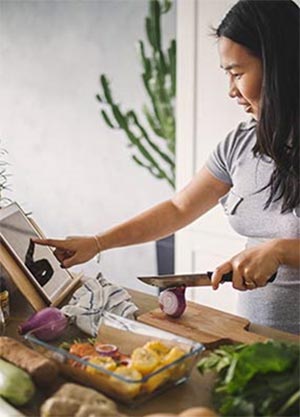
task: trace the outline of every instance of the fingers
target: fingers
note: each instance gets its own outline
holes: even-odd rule
[[[212,275],[212,283],[213,289],[217,289],[222,279],[222,275],[231,271],[232,271],[232,287],[241,291],[252,290],[266,286],[270,277],[277,270],[278,265],[270,255],[264,250],[264,246],[255,247],[246,249],[234,256],[228,261],[219,266]]]
[[[244,279],[244,284],[247,290],[252,290],[258,287],[258,285],[254,282],[256,281],[252,281]]]
[[[241,291],[245,291],[247,288],[245,285],[245,283],[243,275],[241,271],[237,269],[234,269],[233,272],[233,283],[232,285],[234,289]]]
[[[219,289],[219,285],[222,281],[223,275],[227,273],[232,272],[232,284],[233,288],[242,291],[253,289],[258,286],[250,279],[245,280],[243,272],[240,268],[235,268],[231,261],[229,261],[217,267],[214,272],[211,279],[213,288],[215,290]]]
[[[95,237],[83,236],[71,236],[65,239],[33,239],[34,243],[55,248],[54,254],[61,264],[61,267],[66,268],[79,264],[86,262],[93,258],[99,251],[95,241]]]
[[[252,290],[258,287],[259,286],[253,274],[250,270],[249,268],[244,268],[242,273],[243,279],[243,283],[246,290]]]
[[[69,242],[67,242],[68,238],[66,239],[32,239],[33,242],[44,246],[50,246],[55,248],[54,253],[55,256],[61,264],[61,267],[66,268],[68,268],[73,265],[77,263],[75,261],[74,263],[75,255],[75,251],[69,249]]]
[[[77,265],[81,263],[83,263],[83,261],[78,261],[76,254],[72,255],[74,256],[69,257],[61,262],[61,267],[64,268],[69,268],[75,265]]]
[[[219,285],[222,280],[222,276],[227,273],[231,272],[233,268],[232,267],[231,262],[227,262],[217,267],[214,272],[211,279],[213,289],[215,290],[218,289]]]
[[[261,288],[267,285],[267,281],[266,281],[265,277],[255,276],[253,274],[251,278],[245,278],[245,284],[247,287],[247,289],[250,289]]]
[[[59,249],[55,249],[54,252],[55,257],[62,263],[65,259],[69,258],[75,254],[75,253],[76,252],[67,250]]]
[[[44,246],[49,246],[61,249],[65,249],[67,248],[67,244],[65,239],[41,239],[36,238],[32,239],[32,241],[37,244]]]

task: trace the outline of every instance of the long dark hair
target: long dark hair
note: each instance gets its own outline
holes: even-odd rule
[[[224,36],[244,46],[253,54],[262,60],[263,70],[263,77],[261,101],[261,109],[257,126],[257,140],[253,149],[254,155],[266,155],[272,158],[275,163],[275,168],[267,185],[270,189],[270,195],[264,207],[268,207],[272,201],[276,201],[282,198],[282,212],[287,212],[300,205],[299,126],[299,8],[292,0],[239,0],[226,15],[219,26],[215,31],[217,38]]]

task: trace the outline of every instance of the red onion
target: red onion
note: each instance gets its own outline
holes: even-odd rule
[[[118,352],[118,348],[117,346],[112,344],[108,344],[96,343],[94,346],[96,351],[102,356],[113,356]]]
[[[159,296],[159,304],[162,311],[166,314],[172,317],[177,318],[181,316],[185,310],[186,306],[185,295],[185,286],[179,287],[169,288],[161,292]]]
[[[132,361],[130,357],[126,357],[122,358],[119,362],[119,365],[127,366],[129,367],[132,363]]]
[[[24,334],[30,332],[34,334],[37,338],[45,341],[49,341],[54,339],[62,335],[68,324],[68,320],[66,316],[57,308],[53,307],[47,307],[35,313],[25,322],[20,325],[18,329],[20,334]]]

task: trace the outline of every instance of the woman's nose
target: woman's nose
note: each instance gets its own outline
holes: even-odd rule
[[[237,88],[234,82],[235,81],[230,80],[229,85],[229,91],[228,93],[231,98],[233,98],[237,97],[239,93]]]

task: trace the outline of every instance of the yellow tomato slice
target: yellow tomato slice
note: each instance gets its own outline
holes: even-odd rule
[[[123,381],[113,376],[110,377],[111,382],[114,389],[117,393],[123,396],[132,398],[139,394],[142,384],[139,382],[134,382],[141,380],[142,376],[140,372],[135,369],[131,368],[127,366],[120,366],[115,370],[114,374],[121,376],[127,379],[129,381]]]
[[[117,365],[115,361],[110,357],[98,356],[94,356],[89,359],[89,363],[92,364],[96,365],[100,367],[110,371],[114,371],[116,369]],[[94,375],[97,374],[102,373],[101,370],[95,368],[87,365],[86,370],[87,372]]]
[[[171,363],[185,355],[186,352],[178,347],[176,346],[175,346],[166,354],[162,361],[163,364],[166,365]]]
[[[170,364],[184,356],[186,352],[178,347],[174,346],[162,360],[162,365],[166,365]],[[177,380],[184,376],[186,373],[187,369],[187,365],[185,361],[184,361],[172,366],[169,370],[171,379],[173,380]]]
[[[147,342],[144,346],[144,348],[151,350],[158,354],[158,355],[160,358],[165,355],[169,352],[170,348],[167,346],[162,342],[157,340]]]
[[[145,347],[139,347],[141,348],[137,348],[133,351],[131,356],[132,362],[131,366],[135,369],[142,373],[144,375],[151,373],[155,367],[157,367],[160,361],[160,359],[156,352],[152,350],[144,348]]]
[[[168,369],[166,369],[152,376],[144,383],[144,387],[147,392],[151,393],[160,386],[162,386],[169,379],[170,375],[170,373]],[[163,367],[161,365],[159,366],[153,370],[153,372],[158,371]]]

